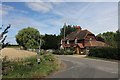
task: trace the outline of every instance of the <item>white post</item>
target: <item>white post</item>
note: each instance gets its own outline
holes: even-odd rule
[[[40,57],[41,45],[41,38],[40,40],[39,44],[40,42],[39,47],[38,56],[37,61],[39,65],[40,63]]]

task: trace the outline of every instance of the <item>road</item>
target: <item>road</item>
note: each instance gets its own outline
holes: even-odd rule
[[[119,63],[115,62],[100,60],[92,59],[79,57],[75,57],[68,55],[59,55],[59,56],[57,55],[58,58],[62,60],[62,62],[64,62],[66,67],[61,70],[58,72],[52,75],[48,76],[48,78],[118,78],[118,64]]]

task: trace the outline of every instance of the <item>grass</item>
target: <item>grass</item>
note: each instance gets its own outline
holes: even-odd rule
[[[20,46],[18,45],[8,45],[7,48],[20,48]]]
[[[60,64],[58,60],[51,54],[46,54],[48,55],[41,55],[41,62],[39,65],[36,60],[36,56],[24,59],[25,60],[15,62],[13,61],[4,61],[3,64],[3,78],[42,78],[50,74],[55,71],[59,70],[60,66]]]

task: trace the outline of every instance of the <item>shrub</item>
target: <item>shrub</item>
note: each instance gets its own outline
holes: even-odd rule
[[[88,56],[98,57],[102,58],[113,59],[119,60],[119,59],[118,55],[119,57],[118,50],[117,48],[113,48],[107,47],[105,48],[94,48],[90,49]]]
[[[64,54],[64,50],[54,50],[53,53],[54,54],[60,55]]]
[[[55,61],[55,57],[51,54],[45,54],[47,55],[43,55],[43,58],[46,60],[51,61]]]
[[[65,55],[72,55],[74,53],[73,50],[64,50],[66,51],[62,50],[57,50],[53,51],[53,54],[62,55],[64,54]]]
[[[36,56],[26,58],[22,61],[16,62],[18,61],[7,61],[5,57],[2,64],[3,67],[2,68],[3,72],[2,70],[3,74],[2,72],[3,75],[3,78],[42,78],[46,76],[52,72],[58,70],[60,64],[57,63],[59,63],[58,60],[53,56],[55,55],[49,54],[44,54],[46,55],[41,55],[41,61],[39,65],[36,60]]]
[[[64,55],[73,55],[73,51],[71,50],[66,50],[65,52],[64,50]]]

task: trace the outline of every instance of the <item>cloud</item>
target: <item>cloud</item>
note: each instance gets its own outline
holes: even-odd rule
[[[26,3],[27,6],[34,11],[41,12],[45,13],[51,11],[49,10],[53,9],[53,7],[51,3],[39,2],[32,2],[30,3]]]
[[[119,0],[2,0],[2,2],[43,2],[41,1],[48,2],[119,2]]]
[[[60,32],[60,28],[64,26],[62,25],[66,22],[67,24],[76,25],[80,25],[83,29],[87,29],[96,34],[101,33],[107,31],[113,31],[117,30],[118,24],[117,18],[118,16],[117,12],[118,8],[117,3],[81,3],[71,3],[73,2],[67,3],[56,3],[49,2],[51,3],[46,2],[32,3],[28,2],[30,3],[24,3],[32,10],[29,14],[31,15],[27,15],[21,14],[22,12],[18,14],[14,13],[15,14],[11,13],[9,15],[9,17],[7,16],[3,18],[3,20],[4,24],[8,24],[11,23],[12,25],[12,27],[9,35],[7,36],[13,36],[18,33],[17,32],[23,28],[30,26],[35,28],[37,29],[43,34],[47,33],[48,34],[59,34]],[[14,6],[14,11],[16,11],[17,12],[16,8]],[[23,10],[19,10],[17,11],[22,11]],[[36,12],[33,12],[34,11]]]
[[[8,15],[12,10],[14,12],[27,14],[28,12],[24,10],[19,10],[11,6],[6,5],[2,4],[0,4],[0,15],[3,16]]]
[[[3,16],[8,14],[8,11],[14,10],[14,8],[13,7],[1,4],[0,5],[0,15],[2,15]]]

